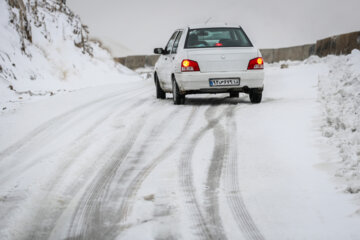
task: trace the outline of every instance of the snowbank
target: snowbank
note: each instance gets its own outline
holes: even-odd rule
[[[314,55],[303,61],[282,61],[266,65],[270,68],[276,68],[278,72],[289,71],[295,67],[303,65],[319,66],[314,74],[318,74],[318,98],[321,105],[322,116],[323,120],[319,123],[323,136],[326,137],[330,146],[337,151],[337,155],[328,161],[331,162],[335,161],[335,175],[343,184],[342,189],[349,193],[360,195],[360,50],[354,49],[351,54],[338,56],[330,55],[321,58]],[[323,68],[327,69],[324,73]],[[304,95],[308,93],[300,93]],[[293,87],[296,87],[293,82]]]
[[[65,91],[111,83],[130,77],[133,73],[123,66],[114,62],[111,55],[97,44],[88,40],[86,26],[82,25],[80,19],[76,16],[60,1],[26,1],[26,6],[22,7],[15,4],[22,1],[7,0],[0,2],[0,112],[15,108],[18,104],[35,96],[51,95]]]
[[[337,176],[344,178],[347,182],[347,191],[351,193],[360,193],[360,50],[353,50],[351,54],[344,56],[329,56],[320,60],[328,63],[330,69],[328,75],[319,77],[319,99],[323,106],[324,118],[322,129],[323,135],[327,137],[332,145],[338,148],[341,161],[340,166],[337,172]]]

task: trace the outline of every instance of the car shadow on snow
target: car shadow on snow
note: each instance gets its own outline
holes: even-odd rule
[[[204,105],[204,106],[209,105],[228,105],[247,104],[251,104],[250,100],[249,100],[248,96],[246,96],[238,98],[222,97],[221,96],[211,97],[198,95],[196,96],[187,96],[185,101],[185,105],[193,106],[197,106]],[[167,99],[171,104],[172,102],[172,98],[167,98]]]
[[[239,104],[252,105],[259,105],[257,104],[252,104],[249,99],[248,95],[244,95],[239,97],[240,98],[231,98],[227,96],[211,95],[206,96],[204,95],[189,95],[191,96],[186,96],[185,105],[194,106],[199,106],[204,105],[202,106],[211,105],[235,105]],[[277,102],[281,103],[283,99],[279,98],[263,97],[262,101],[261,101],[260,105]],[[165,101],[169,104],[173,104],[173,98],[168,96]]]
[[[278,102],[282,102],[283,100],[283,98],[275,98],[265,97],[264,99],[264,96],[261,102],[261,103],[265,103],[263,104],[267,103]]]

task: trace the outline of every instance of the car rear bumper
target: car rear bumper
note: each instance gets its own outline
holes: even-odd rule
[[[228,92],[232,91],[245,92],[249,89],[254,88],[262,89],[264,84],[264,70],[247,70],[249,71],[233,72],[212,72],[208,73],[194,72],[187,72],[175,73],[175,77],[177,82],[179,86],[180,91],[186,93],[217,93]],[[235,78],[240,78],[240,85],[234,86],[210,86],[209,80],[214,78],[220,79]]]

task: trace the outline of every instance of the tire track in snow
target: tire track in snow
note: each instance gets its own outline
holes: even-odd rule
[[[127,228],[126,219],[130,210],[129,205],[129,200],[132,196],[139,188],[142,182],[149,173],[150,169],[154,168],[159,161],[151,162],[151,159],[149,164],[144,167],[139,166],[141,170],[134,171],[135,175],[131,179],[127,185],[126,183],[126,188],[121,193],[121,198],[122,200],[119,205],[119,216],[116,220],[121,226],[113,226],[108,232],[107,236],[110,236],[111,239],[117,239],[123,230]],[[144,158],[147,153],[151,153],[151,149],[156,146],[157,142],[162,134],[166,129],[169,124],[170,120],[168,119],[177,119],[177,116],[183,114],[180,112],[180,108],[175,107],[175,109],[168,114],[162,121],[155,126],[148,136],[138,148],[135,152],[134,156],[129,159],[138,160]],[[118,196],[114,196],[117,200],[119,197],[119,193]],[[122,182],[121,178],[118,182]]]
[[[55,117],[49,120],[37,127],[29,133],[24,137],[0,152],[0,163],[9,155],[11,155],[25,146],[35,138],[42,134],[40,133],[46,132],[50,128],[58,124],[62,124],[67,118],[77,116],[74,114],[80,113],[86,109],[93,107],[95,105],[100,104],[111,99],[125,96],[133,94],[135,92],[139,92],[139,88],[135,88],[125,92],[117,93],[108,95],[91,101],[83,104],[70,110]],[[142,92],[147,92],[149,91],[148,87],[144,87]]]
[[[133,111],[146,102],[141,99],[138,100],[137,96],[132,96],[137,101],[130,101],[132,104],[127,106],[127,104],[131,98],[126,98],[122,99],[112,98],[107,101],[102,101],[100,105],[96,105],[96,109],[92,107],[90,112],[86,111],[80,113],[82,119],[86,121],[86,127],[81,127],[81,131],[75,131],[76,138],[62,147],[63,150],[56,151],[61,154],[52,154],[53,160],[57,164],[56,171],[44,180],[41,180],[41,185],[36,188],[41,188],[41,190],[22,199],[17,199],[18,205],[23,207],[27,205],[34,210],[26,215],[22,215],[16,214],[16,208],[12,208],[6,209],[6,204],[1,212],[5,211],[6,215],[19,220],[19,222],[27,221],[32,223],[20,228],[23,230],[18,232],[20,234],[26,233],[26,239],[34,235],[33,239],[47,239],[57,218],[68,204],[78,190],[83,185],[82,182],[75,181],[70,186],[64,178],[67,169],[74,165],[78,156],[79,156],[90,147],[89,144],[95,139],[90,135],[106,121],[113,113],[122,114],[127,114]],[[20,177],[25,171],[18,171],[14,177]],[[75,127],[82,125],[82,120],[71,126]],[[61,191],[65,197],[58,198]],[[10,191],[7,196],[11,199],[12,191]],[[35,169],[39,159],[33,163]],[[65,190],[63,182],[67,184]],[[18,240],[21,237],[16,233]],[[32,202],[36,203],[33,205],[28,205]],[[92,172],[90,168],[86,170]],[[119,107],[120,111],[116,111]],[[69,146],[70,150],[67,149]]]
[[[143,140],[143,144],[139,147],[134,146],[145,123],[145,117],[149,117],[145,112],[142,118],[135,123],[129,133],[129,141],[115,154],[113,163],[106,167],[105,171],[102,171],[88,190],[86,195],[74,216],[72,225],[68,234],[72,239],[87,239],[92,238],[99,239],[116,237],[120,227],[119,224],[120,214],[117,210],[118,201],[123,198],[123,194],[126,189],[127,184],[136,170],[135,168],[143,156],[144,152],[143,148],[160,132],[166,122],[168,117],[173,116],[178,110],[177,108],[170,112],[154,127],[149,135]],[[117,187],[116,191],[110,191],[111,183]],[[150,112],[155,115],[161,108]],[[133,148],[135,148],[135,155],[131,156],[132,152],[134,152]],[[103,201],[108,205],[101,205]],[[114,204],[109,206],[112,202]]]
[[[119,114],[119,113],[112,111],[113,107],[107,103],[104,110],[107,110],[102,115],[79,136],[76,138],[75,142],[80,144],[72,145],[65,155],[59,157],[66,160],[61,162],[61,165],[54,177],[48,180],[45,188],[48,189],[48,192],[41,201],[41,206],[50,206],[54,194],[58,193],[60,187],[62,182],[67,180],[62,178],[66,175],[66,173],[71,167],[74,162],[74,159],[80,158],[83,153],[89,148],[94,140],[92,134],[103,125],[108,123],[105,122],[113,113]],[[42,208],[38,210],[38,212],[34,220],[36,226],[29,235],[33,239],[48,239],[51,233],[51,232],[60,216],[71,200],[81,187],[82,182],[75,182],[66,189],[63,195],[68,196],[72,196],[64,201],[62,208],[58,209],[57,208],[47,209]],[[146,102],[141,99],[137,101],[121,110],[120,114],[128,114],[136,109]],[[80,174],[83,176],[89,175],[92,169],[90,168]],[[97,111],[97,115],[99,115],[100,111]],[[105,154],[103,153],[99,155]]]
[[[83,196],[80,201],[72,218],[70,228],[67,235],[70,236],[66,239],[102,239],[101,234],[101,230],[92,225],[100,225],[103,219],[97,219],[102,215],[98,210],[98,205],[101,204],[100,200],[107,186],[113,178],[122,162],[129,152],[141,132],[145,122],[145,118],[142,118],[135,122],[131,128],[128,135],[128,140],[118,151],[113,154],[110,164],[102,169],[100,171],[88,188],[84,191]]]
[[[228,146],[226,154],[226,162],[223,170],[225,174],[225,188],[227,201],[232,213],[235,220],[239,228],[242,232],[246,240],[263,240],[264,238],[262,234],[257,227],[248,211],[244,202],[242,198],[239,186],[238,170],[237,145],[237,127],[236,122],[233,115],[233,109],[229,109],[226,114],[227,123],[226,140],[226,145]]]
[[[222,225],[221,218],[219,212],[219,204],[218,193],[222,171],[223,164],[225,157],[225,131],[223,127],[217,124],[214,129],[214,136],[215,142],[211,160],[208,174],[206,184],[207,188],[205,192],[206,199],[209,205],[206,208],[206,212],[208,216],[209,221],[213,234],[218,239],[227,239]]]
[[[226,108],[218,114],[218,116],[215,115],[217,110],[214,106],[210,106],[205,112],[205,117],[208,122],[206,126],[201,129],[192,137],[190,142],[184,150],[181,157],[179,169],[180,177],[180,182],[183,192],[185,196],[186,206],[188,207],[192,217],[195,221],[196,230],[200,229],[199,236],[202,239],[219,239],[226,238],[220,219],[213,219],[218,217],[216,211],[209,215],[205,217],[201,210],[200,204],[198,202],[195,195],[195,189],[193,185],[193,175],[192,171],[191,162],[194,151],[197,144],[205,134],[212,129],[214,129],[224,115],[224,114],[229,107]],[[209,222],[219,224],[215,229],[214,226],[209,226]],[[214,186],[218,185],[218,179],[214,181]],[[218,208],[218,206],[209,206],[209,208]],[[211,203],[217,204],[217,201]]]
[[[67,133],[68,128],[73,126],[72,119],[76,119],[75,125],[83,120],[88,120],[89,115],[102,109],[108,105],[118,101],[116,100],[119,98],[130,95],[130,93],[120,95],[116,94],[101,98],[101,100],[95,100],[67,112],[46,122],[38,127],[25,137],[5,150],[0,155],[1,163],[6,165],[1,165],[1,169],[7,170],[1,172],[0,180],[4,183],[10,180],[12,175],[17,175],[13,172],[24,172],[29,168],[35,166],[34,164],[43,158],[49,158],[46,154],[24,161],[24,159],[16,156],[20,150],[26,153],[27,147],[29,152],[35,150],[33,149],[43,148],[52,141],[56,141],[60,134]],[[122,100],[121,104],[125,104],[135,96],[132,95]],[[9,161],[8,163],[4,163],[6,158],[13,158],[16,157],[14,161]],[[50,135],[51,130],[56,131]],[[144,93],[150,91],[147,88]]]
[[[124,203],[122,204],[121,211],[122,214],[121,219],[121,223],[126,224],[127,217],[131,214],[136,195],[141,186],[145,180],[150,174],[162,161],[166,159],[167,156],[177,148],[177,145],[182,144],[183,140],[182,136],[186,135],[191,128],[193,120],[196,116],[197,112],[197,108],[193,107],[187,119],[181,129],[180,133],[175,138],[168,146],[168,147],[155,157],[151,162],[151,163],[144,167],[139,173],[132,181],[129,186],[125,194]]]

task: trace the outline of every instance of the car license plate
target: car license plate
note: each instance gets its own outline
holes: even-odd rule
[[[209,79],[209,83],[210,87],[219,86],[236,86],[240,85],[240,78],[226,78],[222,79]]]

